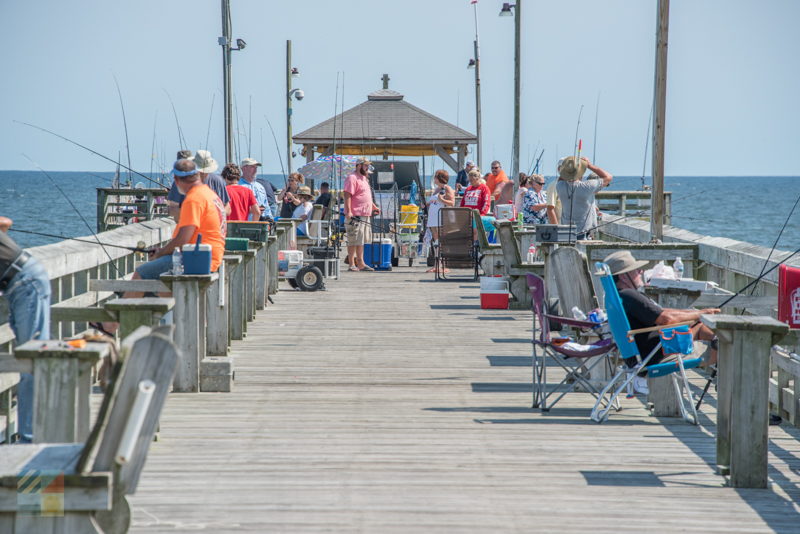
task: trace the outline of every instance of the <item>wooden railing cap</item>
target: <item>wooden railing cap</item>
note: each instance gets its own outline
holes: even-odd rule
[[[105,308],[113,311],[117,311],[137,309],[140,310],[145,309],[164,313],[174,308],[175,304],[175,298],[143,297],[145,298],[120,298],[109,301],[104,304]]]
[[[110,348],[107,343],[101,343],[89,342],[82,348],[75,348],[60,340],[31,340],[15,348],[14,353],[15,357],[19,359],[55,358],[89,360],[99,360],[109,354]]]
[[[759,331],[767,331],[779,334],[786,334],[789,330],[788,325],[770,317],[764,316],[751,316],[720,314],[712,315],[701,315],[701,321],[712,330],[736,330]]]

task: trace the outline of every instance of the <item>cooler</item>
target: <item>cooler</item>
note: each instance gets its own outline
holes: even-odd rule
[[[249,244],[249,239],[244,237],[227,237],[225,241],[225,250],[234,251],[244,251],[248,250]]]
[[[778,320],[787,323],[791,329],[800,329],[800,268],[792,267],[783,264],[779,266],[778,295]]]
[[[509,303],[508,281],[503,277],[491,277],[485,276],[480,278],[480,297],[481,309],[508,309]]]
[[[210,274],[211,266],[211,245],[207,244],[201,244],[201,236],[198,235],[197,244],[184,244],[181,250],[184,274],[189,275],[205,275]]]
[[[376,239],[370,244],[364,244],[364,263],[372,267],[377,270],[391,270],[392,266],[392,248],[393,250],[392,240],[388,238],[381,239],[383,240]]]
[[[282,250],[278,252],[278,268],[279,276],[285,275],[289,270],[301,268],[303,263],[303,252],[295,250]]]
[[[400,206],[400,213],[399,228],[404,229],[416,229],[418,224],[418,219],[419,207],[414,204]]]

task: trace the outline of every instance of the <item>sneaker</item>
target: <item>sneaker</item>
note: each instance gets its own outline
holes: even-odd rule
[[[640,393],[645,395],[649,395],[649,389],[647,383],[647,379],[644,377],[636,376],[633,380],[633,385],[635,393]]]

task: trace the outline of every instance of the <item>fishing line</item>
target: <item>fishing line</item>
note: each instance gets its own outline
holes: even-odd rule
[[[93,154],[98,156],[110,162],[120,166],[149,181],[158,185],[162,188],[167,189],[162,184],[131,168],[124,165],[119,162],[83,145],[50,130],[25,122],[15,120],[12,122],[34,128],[57,137],[68,142],[86,150]]]
[[[594,128],[593,145],[593,149],[592,162],[596,161],[596,148],[597,134],[597,130],[599,111],[600,95],[600,91],[598,91],[597,99],[596,104],[596,110]]]
[[[108,258],[110,263],[118,274],[122,275],[114,262],[114,260],[102,244],[97,236],[92,229],[88,222],[81,213],[72,201],[60,187],[55,179],[54,179],[28,156],[23,153],[22,155],[27,159],[37,168],[49,178],[55,187],[64,197],[81,219],[95,238],[98,244],[102,247],[104,252]]]
[[[171,105],[176,123],[179,139],[179,144],[182,151],[186,148],[187,144],[183,135],[182,129],[180,125],[177,112],[173,101],[168,91],[164,88],[162,88],[169,100]]]
[[[205,146],[205,150],[208,150],[208,145],[213,114],[216,93],[212,93],[212,100],[207,129],[207,133],[204,148]]]
[[[70,240],[95,245],[99,244],[103,246],[126,249],[134,252],[149,253],[156,249],[149,249],[144,247],[144,242],[140,242],[140,246],[132,247],[106,243],[101,243],[94,241],[54,234],[19,229],[11,227],[7,230],[20,233],[40,236],[45,237],[56,238],[62,240]]]
[[[798,196],[783,224],[773,244],[769,254],[764,263],[760,272],[763,273],[783,234],[783,233],[800,201],[800,196]],[[754,286],[750,293],[752,296],[755,291],[755,287]]]
[[[265,113],[264,117],[267,123],[272,135],[275,145],[277,154],[284,180],[285,188],[288,188],[287,178],[283,164],[282,158],[277,138],[269,120]]]

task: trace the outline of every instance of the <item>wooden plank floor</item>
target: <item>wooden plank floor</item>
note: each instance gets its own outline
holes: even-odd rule
[[[530,312],[480,310],[476,283],[436,283],[417,266],[388,273],[343,273],[341,281],[328,281],[329,291],[317,293],[279,292],[275,305],[259,314],[245,341],[235,344],[236,388],[231,394],[170,394],[162,419],[160,441],[153,444],[137,494],[130,499],[134,514],[133,532],[636,532],[800,532],[800,431],[773,426],[770,431],[770,490],[732,490],[714,472],[714,398],[704,406],[701,427],[649,417],[638,400],[623,401],[625,409],[602,426],[589,421],[589,394],[570,394],[548,415],[530,410]]]

